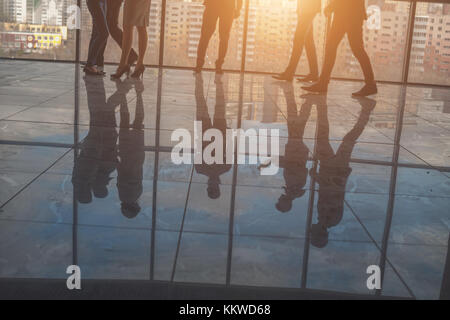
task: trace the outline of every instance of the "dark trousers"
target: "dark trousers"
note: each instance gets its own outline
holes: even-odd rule
[[[101,58],[103,49],[106,44],[109,33],[106,18],[107,7],[106,0],[86,0],[87,6],[92,18],[93,23],[91,37],[88,52],[87,65],[103,65],[103,59]],[[98,60],[100,57],[100,61]]]
[[[123,34],[121,29],[119,27],[119,17],[120,11],[123,1],[124,0],[107,0],[107,8],[106,19],[109,32],[111,36],[119,46],[122,49],[122,38]],[[106,47],[107,43],[106,41],[100,52],[99,56],[97,60],[99,65],[104,65],[104,54]],[[135,61],[136,61],[138,56],[136,52],[132,48],[128,60],[130,64]]]
[[[206,52],[210,40],[215,31],[218,19],[219,21],[219,35],[220,41],[218,58],[216,62],[216,67],[221,67],[224,62],[228,47],[229,38],[234,18],[234,12],[231,10],[222,9],[215,6],[206,6],[203,16],[203,21],[197,55],[197,67],[201,67],[204,65]]]
[[[364,76],[366,84],[371,84],[375,82],[372,66],[368,55],[364,47],[363,32],[364,19],[352,20],[345,16],[337,16],[335,14],[330,31],[328,36],[326,48],[324,64],[320,80],[322,82],[328,83],[330,79],[333,68],[335,64],[338,47],[345,34],[347,35],[352,52],[359,62],[361,66]]]
[[[316,50],[314,40],[313,22],[316,15],[317,14],[313,13],[299,14],[297,26],[294,38],[293,47],[291,56],[289,64],[284,73],[294,76],[298,64],[302,54],[303,47],[305,47],[306,52],[308,59],[309,64],[310,74],[318,76],[318,66]]]

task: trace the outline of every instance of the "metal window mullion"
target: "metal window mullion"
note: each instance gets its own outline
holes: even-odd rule
[[[165,28],[166,12],[166,8],[167,0],[162,0],[161,7],[161,17],[160,30],[159,59],[158,65],[160,69],[164,64],[164,56],[165,36]]]
[[[250,0],[246,0],[245,5],[245,15],[244,20],[243,39],[242,47],[241,60],[241,65],[240,72],[245,72],[246,57],[247,49],[248,30],[249,10]]]
[[[416,1],[411,1],[410,4],[410,11],[408,28],[407,33],[407,42],[404,55],[405,55],[405,60],[403,66],[403,72],[402,83],[404,84],[408,84],[409,72],[410,67],[410,63],[412,44],[413,37],[415,24],[416,10],[416,5],[417,5]]]

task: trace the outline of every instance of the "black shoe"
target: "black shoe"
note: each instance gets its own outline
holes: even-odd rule
[[[286,73],[280,73],[282,74],[272,76],[273,79],[281,81],[285,81],[292,82],[293,80],[293,75],[290,75]]]
[[[111,79],[120,79],[123,74],[127,74],[127,76],[129,75],[130,71],[130,67],[131,66],[127,65],[123,67],[118,67],[118,68],[115,73],[111,75]]]
[[[299,82],[314,82],[318,81],[318,76],[310,74],[309,75],[302,77],[298,77],[296,80]]]
[[[141,79],[142,76],[143,78],[143,74],[145,70],[145,66],[143,65],[139,66],[137,66],[134,71],[132,75],[131,74],[131,78],[137,79]]]
[[[317,93],[326,93],[328,90],[328,84],[319,82],[318,82],[308,87],[307,86],[303,86],[302,89],[303,89],[310,92]]]
[[[376,82],[372,84],[367,84],[360,90],[356,92],[352,93],[352,96],[357,97],[364,97],[378,93]]]

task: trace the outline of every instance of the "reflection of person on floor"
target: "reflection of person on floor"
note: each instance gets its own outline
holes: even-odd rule
[[[201,74],[196,74],[195,93],[197,108],[197,121],[202,121],[202,135],[207,130],[213,128],[217,129],[221,132],[224,139],[223,144],[224,147],[223,152],[223,164],[212,163],[214,164],[206,164],[203,159],[203,164],[196,164],[195,169],[197,173],[202,174],[208,177],[208,185],[207,190],[209,198],[216,199],[220,197],[220,176],[231,169],[231,165],[226,163],[226,132],[227,126],[225,114],[225,97],[222,79],[222,75],[216,75],[216,102],[213,122],[209,115],[208,108],[204,94],[203,78]],[[206,146],[211,142],[203,142],[203,151]]]
[[[318,108],[318,121],[317,154],[320,165],[318,173],[311,172],[311,174],[316,180],[319,186],[317,210],[318,210],[318,223],[312,225],[311,232],[311,244],[319,248],[325,247],[328,242],[328,229],[339,224],[343,215],[346,184],[352,170],[349,164],[354,147],[358,139],[362,133],[369,120],[370,114],[376,105],[376,101],[368,98],[359,98],[358,101],[361,105],[362,109],[356,124],[345,136],[336,153],[335,154],[329,141],[329,125],[327,111],[327,106]]]
[[[143,167],[145,159],[144,142],[144,132],[143,128],[144,114],[142,92],[145,90],[141,81],[135,81],[136,101],[135,120],[130,124],[130,113],[126,104],[121,103],[120,114],[121,117],[119,135],[119,148],[118,155],[120,160],[117,168],[118,172],[117,185],[121,206],[122,214],[128,218],[133,218],[137,216],[141,210],[138,201],[143,191]]]
[[[305,192],[304,187],[306,183],[308,172],[306,166],[309,151],[308,147],[304,144],[303,139],[304,131],[311,112],[312,105],[318,103],[317,99],[321,96],[309,95],[298,113],[297,105],[294,94],[294,88],[292,83],[283,83],[282,86],[286,101],[287,107],[288,140],[285,149],[285,154],[279,158],[279,167],[284,169],[283,174],[286,185],[284,188],[285,194],[281,195],[276,205],[277,210],[281,212],[286,212],[290,211],[294,200],[303,196]]]
[[[103,78],[99,77],[86,76],[84,79],[87,93],[87,99],[90,116],[90,125],[88,134],[82,143],[80,153],[76,159],[73,171],[72,181],[77,199],[81,203],[88,203],[92,202],[92,192],[96,198],[104,198],[108,195],[108,191],[107,187],[111,179],[110,174],[115,170],[117,161],[117,151],[116,147],[117,139],[116,123],[114,109],[107,104],[103,80]]]

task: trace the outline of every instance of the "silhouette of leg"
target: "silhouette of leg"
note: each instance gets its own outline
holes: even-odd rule
[[[229,40],[232,26],[234,18],[232,13],[226,13],[221,15],[219,21],[219,38],[220,38],[218,58],[216,62],[216,69],[221,70],[223,64],[228,50]]]
[[[107,18],[108,28],[111,36],[122,49],[122,39],[123,35],[122,31],[119,27],[118,19],[121,7],[123,0],[107,0]],[[137,54],[132,48],[129,56],[128,65],[134,63],[137,59]]]
[[[372,84],[375,82],[374,78],[374,74],[370,60],[370,59],[364,47],[363,32],[362,25],[356,24],[348,29],[347,34],[348,38],[351,49],[354,55],[360,63],[365,79],[366,84]]]
[[[326,105],[317,105],[317,114],[318,112],[317,119],[318,117],[317,124],[318,128],[317,141],[317,156],[320,161],[328,160],[334,156],[334,152],[330,144],[329,139],[329,126],[328,113],[328,109]]]
[[[142,93],[144,89],[142,83],[137,83],[136,86],[136,104],[135,115],[135,119],[133,123],[133,128],[138,129],[142,129],[144,126],[144,104],[143,100]]]
[[[348,22],[342,21],[335,17],[333,20],[332,27],[330,28],[330,32],[328,36],[327,41],[325,53],[325,58],[323,67],[319,82],[328,84],[331,76],[332,70],[334,67],[336,59],[338,47],[344,36],[346,32],[345,24]]]
[[[310,14],[304,14],[299,16],[299,18],[294,38],[293,47],[291,57],[288,65],[284,73],[286,76],[286,78],[292,78],[295,73],[298,64],[302,54],[303,48],[304,47],[307,35],[310,31],[310,29],[312,33],[312,24],[314,16]]]
[[[319,74],[318,67],[318,63],[315,44],[314,39],[314,30],[312,22],[311,25],[306,35],[305,42],[305,48],[308,60],[311,79],[316,78],[317,78]]]
[[[143,65],[144,61],[145,54],[147,47],[148,42],[148,38],[147,27],[145,26],[139,26],[137,27],[138,33],[138,43],[139,53],[138,60],[136,65],[138,69],[138,67]]]
[[[93,29],[91,37],[90,46],[88,52],[88,58],[87,65],[92,66],[98,64],[98,58],[100,62],[103,63],[101,55],[101,51],[106,42],[109,35],[107,26],[106,21],[106,5],[103,5],[105,1],[98,1],[88,0],[87,3],[88,9],[92,17],[93,23]]]
[[[123,35],[122,44],[122,51],[120,63],[119,67],[123,67],[127,64],[130,53],[132,47],[133,37],[133,31],[134,27],[129,25],[124,25]]]
[[[219,16],[217,11],[207,6],[205,9],[203,16],[203,22],[202,26],[200,39],[197,52],[197,69],[201,69],[203,67],[207,48],[210,40],[215,30],[217,22]]]

